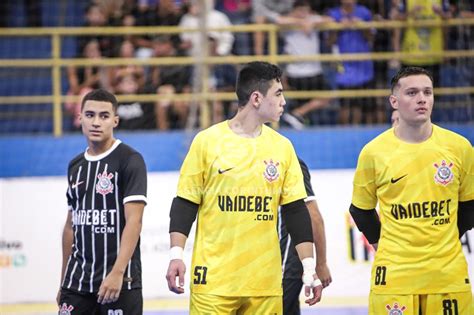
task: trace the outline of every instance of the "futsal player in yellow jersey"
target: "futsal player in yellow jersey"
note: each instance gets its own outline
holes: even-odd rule
[[[313,305],[321,299],[322,287],[315,273],[315,260],[313,256],[311,221],[304,200],[306,196],[301,169],[291,142],[263,123],[278,121],[283,112],[285,104],[281,80],[282,72],[277,66],[263,62],[252,62],[243,67],[239,74],[236,87],[240,110],[233,119],[215,125],[199,133],[193,141],[181,169],[177,195],[172,204],[170,212],[170,230],[171,256],[167,277],[169,289],[176,293],[183,293],[185,266],[182,259],[183,248],[194,220],[198,217],[191,270],[191,289],[190,314],[282,314],[282,283],[281,258],[276,225],[279,204],[286,219],[288,229],[304,266],[303,279],[308,304]]]
[[[462,251],[457,224],[458,212],[474,212],[474,159],[472,146],[467,139],[455,133],[432,124],[430,118],[434,102],[432,78],[427,71],[418,67],[402,68],[392,80],[391,106],[399,112],[399,124],[381,134],[365,146],[360,154],[353,184],[353,194],[350,212],[358,227],[376,249],[371,278],[371,289],[369,301],[369,315],[389,314],[418,315],[473,315],[472,296],[466,260]],[[380,218],[374,209],[378,202]]]

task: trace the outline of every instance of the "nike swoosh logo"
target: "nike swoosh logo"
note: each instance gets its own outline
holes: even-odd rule
[[[74,189],[78,186],[83,183],[83,181],[79,181],[81,182],[74,183],[71,185],[71,189]]]
[[[225,169],[221,170],[223,169],[218,169],[218,173],[221,174],[222,174],[233,169],[235,167],[233,167]]]
[[[391,178],[391,182],[392,184],[397,182],[408,175],[409,174],[406,174],[400,177],[395,179],[393,178]]]

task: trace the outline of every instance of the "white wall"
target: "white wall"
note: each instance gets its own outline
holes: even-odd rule
[[[59,284],[61,257],[61,234],[67,211],[65,194],[66,182],[65,177],[37,177],[32,178],[0,179],[0,303],[31,302],[50,302],[54,300]],[[333,277],[333,283],[324,292],[325,297],[360,297],[367,296],[369,290],[370,262],[364,262],[362,258],[354,262],[349,259],[347,212],[351,196],[353,170],[341,170],[337,171],[312,171],[314,189],[325,221],[328,252],[328,261]],[[174,297],[175,295],[168,292],[165,277],[168,261],[168,238],[169,207],[176,190],[177,180],[177,172],[168,173],[150,173],[149,178],[149,203],[146,208],[142,236],[142,255],[144,294],[145,298]],[[470,268],[471,279],[474,279],[474,254],[466,251]],[[186,253],[188,265],[192,246],[192,237],[187,244]],[[356,251],[361,258],[363,248],[361,244],[356,244]],[[470,232],[471,247],[474,248],[474,232]]]

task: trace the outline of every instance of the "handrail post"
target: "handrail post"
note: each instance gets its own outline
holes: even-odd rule
[[[61,84],[61,68],[60,64],[61,52],[61,35],[57,32],[52,33],[52,58],[53,62],[52,71],[53,98],[53,130],[54,136],[58,137],[62,135],[62,123]]]

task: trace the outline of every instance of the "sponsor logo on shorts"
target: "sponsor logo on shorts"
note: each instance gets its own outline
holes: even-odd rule
[[[454,164],[450,162],[446,162],[444,159],[441,163],[442,164],[434,163],[434,166],[437,170],[434,177],[436,183],[438,183],[444,186],[446,186],[453,181],[454,176],[452,170],[451,170]]]
[[[389,304],[386,305],[386,309],[388,310],[388,315],[403,315],[403,311],[407,310],[405,306],[399,306],[399,305],[396,301],[393,305],[393,307]]]
[[[63,303],[60,308],[59,311],[59,315],[71,315],[71,311],[75,308],[71,305],[67,305],[66,303]]]

